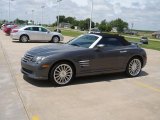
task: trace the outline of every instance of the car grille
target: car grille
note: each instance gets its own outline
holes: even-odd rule
[[[27,54],[22,58],[23,62],[28,62],[33,60],[34,56],[30,55],[31,54]]]

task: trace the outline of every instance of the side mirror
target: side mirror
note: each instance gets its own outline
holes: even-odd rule
[[[105,45],[104,44],[100,44],[96,46],[98,47],[96,48],[100,49],[105,47]]]

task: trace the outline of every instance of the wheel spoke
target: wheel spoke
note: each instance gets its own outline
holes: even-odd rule
[[[134,59],[130,62],[129,66],[128,70],[129,70],[130,75],[135,76],[136,76],[140,73],[141,69],[141,63],[139,59]]]
[[[73,73],[72,69],[69,65],[65,64],[61,64],[63,65],[59,65],[54,71],[54,76],[53,74],[54,79],[56,82],[57,83],[61,85],[65,85],[66,84],[71,80]]]

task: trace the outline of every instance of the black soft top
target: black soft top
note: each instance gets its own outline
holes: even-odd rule
[[[121,42],[125,45],[130,45],[131,43],[126,40],[125,39],[124,37],[117,34],[113,34],[101,33],[93,33],[96,35],[102,36],[102,38],[113,37],[118,39],[122,41]]]

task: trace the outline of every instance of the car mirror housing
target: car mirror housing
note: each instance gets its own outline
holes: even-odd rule
[[[104,44],[100,44],[96,46],[98,47],[96,48],[100,49],[105,47],[105,45]]]

